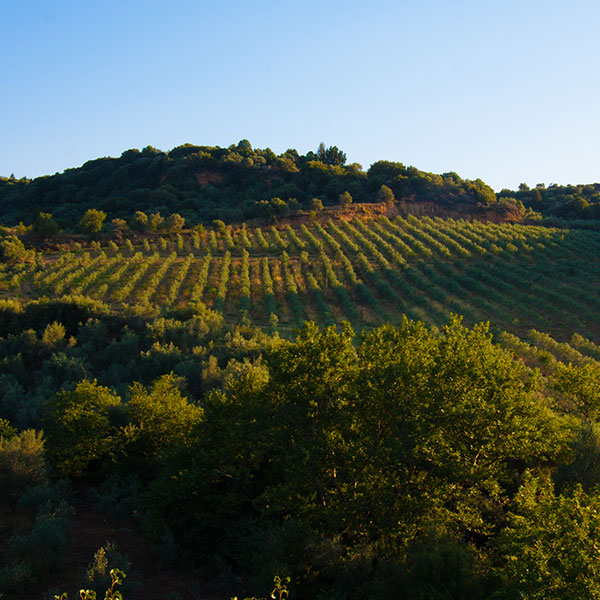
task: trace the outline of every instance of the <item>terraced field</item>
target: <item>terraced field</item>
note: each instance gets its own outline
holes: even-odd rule
[[[391,220],[385,217],[274,228],[239,229],[158,239],[135,246],[129,243],[58,255],[40,254],[36,265],[2,284],[23,299],[84,294],[119,308],[130,305],[141,311],[158,307],[181,307],[199,301],[223,313],[229,322],[248,322],[288,334],[308,318],[324,324],[348,319],[356,328],[370,327],[386,321],[399,322],[403,315],[437,325],[446,323],[451,313],[461,314],[467,324],[489,320],[496,331],[507,331],[523,337],[533,328],[566,342],[575,333],[594,340],[600,335],[599,306],[600,232],[515,225],[411,217]]]

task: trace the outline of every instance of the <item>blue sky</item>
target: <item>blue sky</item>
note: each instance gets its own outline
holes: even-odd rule
[[[360,162],[365,169],[378,159],[393,160],[431,172],[455,171],[468,179],[481,178],[497,190],[517,187],[519,183],[587,183],[600,181],[600,35],[600,3],[593,1],[481,0],[361,1],[177,1],[2,1],[0,39],[3,73],[0,100],[0,174],[32,177],[64,170],[100,156],[119,156],[123,150],[151,145],[166,150],[183,143],[226,146],[247,137],[255,147],[269,147],[278,154],[293,146],[301,153],[316,149],[320,141],[343,148],[350,162]]]

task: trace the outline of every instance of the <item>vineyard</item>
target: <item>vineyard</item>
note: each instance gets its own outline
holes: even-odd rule
[[[1,282],[9,293],[24,300],[79,294],[103,301],[117,310],[130,306],[141,312],[161,308],[180,308],[197,301],[223,313],[228,322],[249,323],[288,336],[307,319],[326,324],[347,320],[356,328],[368,328],[386,322],[399,323],[403,315],[435,325],[446,324],[451,313],[462,315],[467,324],[489,320],[496,331],[507,331],[521,336],[533,329],[547,332],[556,339],[568,340],[574,332],[595,340],[600,332],[598,274],[600,267],[600,232],[511,224],[495,224],[410,216],[406,218],[317,222],[297,227],[239,228],[143,241],[135,245],[129,240],[119,247],[115,243],[64,253],[38,253],[35,265]]]

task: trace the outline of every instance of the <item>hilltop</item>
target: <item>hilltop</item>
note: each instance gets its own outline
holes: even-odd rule
[[[115,218],[131,220],[136,211],[159,213],[164,217],[179,213],[189,225],[219,219],[231,223],[253,220],[271,221],[293,216],[320,206],[338,206],[342,203],[375,203],[392,199],[400,203],[404,214],[423,214],[443,216],[468,216],[497,220],[521,220],[526,213],[570,219],[594,219],[600,217],[600,184],[558,186],[538,184],[533,190],[523,183],[516,191],[504,189],[496,193],[480,179],[468,180],[453,172],[434,174],[401,163],[384,160],[377,161],[365,171],[359,163],[347,163],[346,154],[335,146],[325,147],[322,143],[316,151],[301,155],[293,148],[277,156],[272,150],[253,148],[246,139],[226,148],[185,144],[166,152],[150,147],[126,150],[117,158],[99,158],[63,172],[32,179],[0,176],[0,215],[4,225],[31,224],[38,213],[51,213],[62,229],[73,229],[89,208],[106,212],[109,221]]]
[[[278,156],[269,149],[254,149],[246,139],[227,148],[186,144],[165,152],[149,147],[140,150],[127,150],[118,158],[99,158],[59,174],[31,179],[0,178],[0,212],[3,224],[14,225],[21,221],[30,225],[38,212],[52,213],[62,228],[73,228],[89,208],[105,211],[109,218],[131,219],[135,212],[160,213],[164,217],[179,212],[189,225],[220,219],[229,223],[258,218],[276,219],[320,207],[352,203],[369,203],[395,200],[410,204],[428,204],[447,210],[476,213],[493,208],[499,212],[523,210],[518,199],[499,201],[492,189],[479,179],[474,181],[463,179],[453,172],[437,175],[395,162],[377,161],[366,171],[357,163],[347,164],[345,153],[334,146],[326,148],[322,143],[317,151],[301,155],[293,148]]]

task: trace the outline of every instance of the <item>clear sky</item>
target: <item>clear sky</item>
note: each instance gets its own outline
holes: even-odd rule
[[[468,179],[481,178],[497,190],[517,187],[519,183],[588,183],[600,181],[600,5],[597,0],[480,0],[346,1],[122,0],[0,0],[0,43],[2,71],[0,94],[0,174],[32,177],[64,170],[100,156],[119,156],[123,150],[151,145],[166,150],[184,143],[227,146],[247,137],[253,145],[280,153],[292,147],[302,153],[316,149],[320,141],[344,149],[350,161],[368,165],[383,158],[437,173],[453,171]]]

